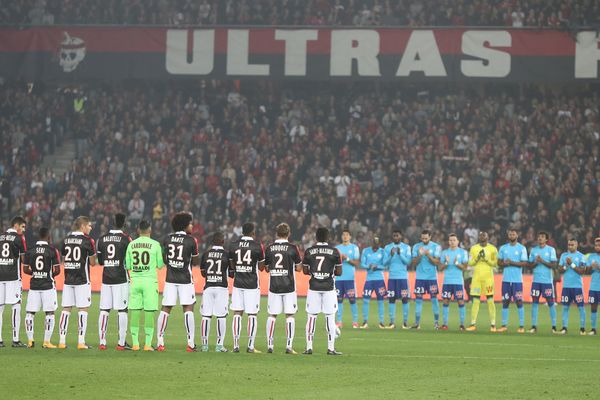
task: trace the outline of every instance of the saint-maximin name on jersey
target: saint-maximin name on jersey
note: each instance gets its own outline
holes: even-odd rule
[[[60,263],[60,258],[58,250],[53,246],[44,241],[37,241],[35,246],[28,250],[25,255],[25,264],[30,266],[32,271],[32,276],[30,282],[30,290],[48,290],[56,288],[53,274],[53,266],[58,266]]]
[[[228,286],[229,258],[228,253],[222,246],[213,246],[201,256],[200,268],[206,273],[204,289],[211,287],[222,287],[227,288]]]
[[[265,265],[269,272],[270,278],[269,291],[273,293],[283,294],[284,293],[291,293],[296,290],[295,281],[295,266],[302,262],[299,251],[296,245],[292,244],[285,240],[276,240],[274,243],[268,246],[265,251]]]
[[[125,259],[127,247],[131,241],[131,237],[120,230],[111,230],[100,238],[97,243],[97,253],[98,263],[103,266],[102,283],[110,285],[121,284],[129,282],[129,277],[125,268]]]
[[[96,255],[95,243],[92,238],[80,232],[71,232],[63,241],[61,249],[65,274],[65,285],[81,285],[90,283],[90,272],[89,257]]]
[[[246,289],[254,289],[258,288],[258,263],[265,261],[263,245],[250,237],[244,236],[238,241],[231,244],[229,251],[229,256],[234,269],[234,287]]]
[[[197,240],[192,236],[182,231],[167,235],[162,241],[163,258],[167,267],[166,282],[177,284],[186,284],[193,283],[192,268],[192,258],[199,255]]]
[[[303,265],[308,267],[310,274],[309,289],[315,291],[329,291],[334,290],[334,283],[335,267],[343,265],[339,251],[334,247],[326,243],[318,243],[306,250],[304,254]]]

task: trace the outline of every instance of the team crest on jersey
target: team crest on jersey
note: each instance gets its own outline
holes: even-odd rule
[[[63,71],[68,73],[74,71],[84,59],[86,55],[86,49],[85,42],[83,39],[69,35],[66,31],[63,32],[64,38],[60,44],[60,48],[58,54],[59,60],[59,64]]]

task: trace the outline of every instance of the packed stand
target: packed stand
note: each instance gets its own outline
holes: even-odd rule
[[[257,221],[259,233],[268,239],[277,223],[286,220],[292,227],[292,238],[306,246],[312,243],[317,225],[332,226],[337,234],[347,226],[361,245],[367,245],[374,231],[387,238],[394,227],[401,227],[410,243],[417,242],[421,229],[432,229],[439,242],[451,231],[458,233],[466,247],[476,242],[477,228],[489,228],[492,243],[501,243],[508,225],[521,230],[524,243],[534,243],[536,230],[548,230],[560,248],[565,248],[567,235],[577,235],[585,252],[591,249],[600,229],[600,136],[598,91],[580,92],[576,95],[530,87],[527,95],[510,93],[502,87],[425,92],[399,86],[376,90],[371,84],[347,85],[298,84],[283,86],[270,82],[245,83],[240,89],[231,82],[210,81],[193,84],[106,86],[61,89],[39,88],[28,93],[28,86],[12,85],[2,87],[0,122],[4,147],[0,156],[1,200],[3,227],[12,215],[23,213],[30,222],[29,236],[40,225],[49,225],[55,244],[65,235],[76,215],[89,215],[95,223],[94,237],[107,230],[114,212],[125,211],[133,224],[144,216],[152,218],[156,236],[168,232],[170,215],[179,210],[191,211],[195,217],[194,235],[204,244],[209,233],[221,228],[231,238],[240,234],[243,221]],[[60,146],[65,137],[78,142],[79,157],[63,177],[40,165],[42,155],[52,151],[52,142]]]
[[[181,25],[314,25],[356,26],[483,26],[544,27],[561,27],[600,26],[600,3],[592,0],[533,0],[527,1],[505,0],[337,0],[198,0],[26,0],[20,1],[0,0],[0,23],[45,25],[52,24]]]

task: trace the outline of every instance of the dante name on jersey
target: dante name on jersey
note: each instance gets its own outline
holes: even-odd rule
[[[192,283],[192,258],[198,255],[198,247],[196,239],[192,236],[184,232],[178,232],[167,235],[164,239],[162,245],[163,251],[163,255],[167,269],[166,282],[178,284],[183,284]]]

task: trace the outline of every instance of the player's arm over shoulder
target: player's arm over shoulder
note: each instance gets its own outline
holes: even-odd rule
[[[131,270],[132,268],[132,261],[131,248],[131,244],[129,244],[126,249],[125,256],[125,266],[124,266],[126,270]]]
[[[52,260],[52,276],[54,277],[59,275],[60,273],[60,256],[59,251],[55,247],[51,247],[52,257],[51,262]]]
[[[333,259],[334,265],[334,275],[337,276],[341,276],[342,274],[342,262],[341,255],[338,249],[334,247],[334,261]]]
[[[89,264],[90,266],[94,266],[98,264],[97,262],[96,245],[94,239],[88,236],[88,249],[87,249],[89,253]]]
[[[302,262],[302,268],[303,274],[308,275],[310,275],[310,256],[308,253],[308,251],[305,251],[304,256]]]
[[[24,255],[23,260],[23,272],[27,275],[32,275],[31,261],[32,257],[33,259],[31,251],[27,251]]]
[[[258,254],[258,270],[260,271],[264,271],[265,269],[265,249],[262,243],[263,242],[258,242],[259,246],[258,247],[259,256]]]
[[[294,255],[293,253],[294,270],[298,272],[302,270],[302,260],[300,250],[298,246],[294,244]]]
[[[165,265],[163,257],[163,251],[162,247],[159,242],[155,241],[154,240],[153,245],[154,251],[156,259],[156,266],[159,270],[160,269]]]
[[[206,263],[207,255],[210,250],[208,250],[204,253],[203,253],[200,259],[200,264],[199,264],[201,275],[206,278]]]

